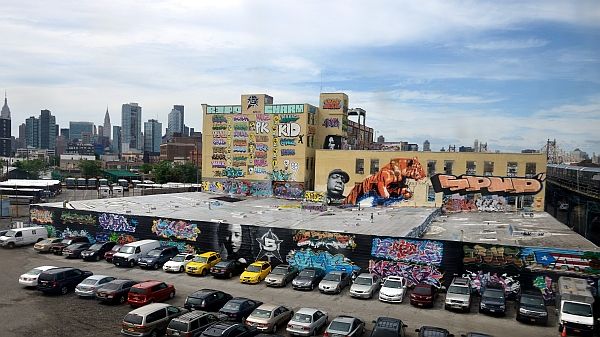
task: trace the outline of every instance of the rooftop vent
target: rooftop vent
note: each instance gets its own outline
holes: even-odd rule
[[[233,202],[237,202],[245,200],[245,199],[238,198],[229,196],[222,196],[218,197],[214,197],[209,199],[213,199],[221,201],[233,203]]]

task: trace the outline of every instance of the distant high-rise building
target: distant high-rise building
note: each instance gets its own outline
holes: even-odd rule
[[[385,139],[383,135],[381,135],[377,137],[377,143],[380,143],[381,144],[385,142]]]
[[[423,151],[431,151],[430,146],[430,142],[427,140],[425,140],[423,144]]]
[[[39,134],[40,128],[39,123],[39,119],[33,116],[26,119],[25,144],[26,147],[39,148],[39,142],[40,138]]]
[[[6,157],[10,157],[12,153],[12,149],[11,120],[11,113],[7,103],[7,98],[5,92],[5,101],[0,114],[0,156]]]
[[[144,152],[155,153],[153,154],[160,153],[160,146],[162,138],[162,123],[159,123],[156,119],[151,119],[144,123]]]
[[[168,136],[171,137],[174,133],[178,133],[183,135],[185,130],[184,119],[184,105],[175,105],[171,111],[168,115]]]
[[[67,141],[71,138],[69,138],[70,133],[70,129],[68,128],[60,128],[60,136],[64,137],[65,141]]]
[[[82,141],[82,134],[85,133],[92,135],[94,131],[94,124],[91,122],[73,122],[72,120],[69,124],[69,140],[74,141],[72,140],[77,140]]]
[[[142,107],[136,103],[122,104],[122,124],[121,135],[123,144],[121,148],[123,150],[127,149],[128,151],[133,150],[143,150],[143,141],[141,128],[142,112]]]
[[[121,144],[122,142],[121,132],[122,130],[120,126],[113,126],[112,135],[113,133],[113,141],[111,144],[111,151],[116,154],[121,154],[122,152]]]
[[[97,135],[97,139],[99,139],[103,137],[104,133],[103,126],[99,125],[97,128],[98,133]]]
[[[109,112],[107,106],[107,108],[104,119],[103,128],[103,134],[101,134],[109,140],[111,139],[111,125]]]
[[[27,131],[26,127],[26,123],[22,123],[19,127],[18,131],[17,148],[24,148],[26,147]]]
[[[39,122],[39,149],[48,149],[53,150],[55,149],[58,126],[56,123],[55,115],[54,117],[49,110],[46,109],[41,111]]]

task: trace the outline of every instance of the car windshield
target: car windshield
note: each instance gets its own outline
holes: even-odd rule
[[[485,299],[490,300],[503,300],[504,298],[504,292],[502,291],[485,291],[482,297]]]
[[[70,244],[72,240],[73,239],[64,239],[60,242],[63,244]]]
[[[214,266],[217,268],[226,268],[229,264],[229,262],[227,261],[223,261],[218,263]]]
[[[207,262],[207,258],[206,257],[198,256],[193,259],[194,262],[205,263]]]
[[[372,285],[372,280],[371,278],[363,277],[358,277],[354,282],[355,284],[362,285]]]
[[[300,274],[300,276],[309,277],[311,277],[315,275],[315,271],[313,270],[303,270]]]
[[[327,274],[324,278],[324,280],[331,281],[340,281],[341,277],[341,275],[339,274]]]
[[[395,280],[386,280],[383,286],[387,288],[401,288],[402,286],[402,285],[401,281]]]
[[[71,249],[76,249],[80,248],[83,244],[84,243],[78,243],[70,245],[66,248]]]
[[[304,314],[300,313],[296,313],[293,318],[293,321],[305,323],[311,323],[312,317],[311,315]]]
[[[185,302],[191,304],[203,304],[201,303],[205,300],[203,298],[199,298],[190,296],[188,296]]]
[[[4,234],[4,236],[9,237],[14,237],[16,233],[16,231],[10,230]]]
[[[31,275],[38,275],[43,272],[43,270],[35,268],[31,270],[26,273],[26,274]]]
[[[82,281],[81,284],[85,285],[89,285],[96,284],[98,280],[96,279],[86,279]]]
[[[246,270],[246,271],[251,272],[259,272],[261,271],[261,267],[259,266],[254,265],[250,265]]]
[[[288,271],[287,267],[281,268],[279,267],[275,267],[277,268],[273,269],[271,273],[275,275],[283,275],[287,274],[287,270]]]
[[[180,255],[176,255],[178,256],[173,257],[172,261],[179,262],[183,262],[185,260],[185,256]]]
[[[257,309],[253,311],[251,315],[252,316],[260,318],[270,318],[272,313],[270,310],[258,309]]]
[[[123,246],[119,251],[120,253],[131,254],[135,252],[135,247],[131,246]]]
[[[426,287],[415,287],[413,291],[413,293],[420,295],[430,295],[431,293],[431,292],[430,288]]]
[[[241,304],[238,302],[227,302],[223,307],[223,309],[235,311],[238,310]]]
[[[139,325],[142,323],[143,319],[143,317],[139,315],[135,314],[127,314],[124,318],[124,322]]]
[[[521,299],[521,303],[530,306],[542,308],[545,308],[545,304],[543,298],[530,296],[522,296]]]
[[[147,256],[151,257],[155,257],[160,256],[161,251],[159,250],[152,250],[148,252]]]
[[[565,302],[563,308],[563,312],[569,314],[580,316],[588,317],[592,317],[592,312],[591,307],[589,304],[579,303],[569,302]]]
[[[101,243],[96,243],[98,244],[94,244],[88,249],[93,250],[98,250],[102,248],[103,244]]]
[[[122,245],[116,245],[110,250],[115,251],[119,251],[122,247]]]
[[[332,321],[330,325],[328,330],[333,330],[337,331],[348,332],[350,331],[351,323],[335,321]]]
[[[451,285],[448,289],[448,293],[458,294],[467,295],[469,294],[469,288],[466,287],[454,286]]]
[[[147,290],[143,288],[140,288],[132,287],[130,290],[131,293],[144,294],[148,291]]]

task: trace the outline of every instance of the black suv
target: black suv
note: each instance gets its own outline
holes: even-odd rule
[[[203,337],[251,337],[256,336],[259,332],[256,327],[247,326],[243,324],[239,323],[227,322],[221,322],[213,325],[206,329],[201,335]]]
[[[505,315],[506,313],[506,297],[504,291],[504,289],[500,286],[497,287],[489,286],[482,292],[480,303],[479,312],[483,313]]]
[[[191,294],[186,298],[184,306],[186,309],[193,310],[216,311],[220,310],[228,301],[232,299],[231,295],[222,291],[210,289],[202,289],[195,292]]]
[[[407,326],[400,320],[395,318],[385,317],[380,317],[375,321],[374,319],[373,323],[375,324],[371,333],[370,337],[405,337],[406,335],[405,329]]]
[[[418,332],[418,337],[454,337],[454,335],[450,333],[447,329],[437,327],[427,326],[423,326],[419,329],[415,329],[415,332]]]
[[[137,263],[142,268],[148,268],[157,269],[161,266],[179,253],[177,247],[171,246],[167,246],[153,249],[149,251],[144,255],[138,258]]]
[[[66,294],[69,290],[75,288],[81,281],[94,274],[91,272],[69,267],[61,267],[48,270],[43,272],[39,275],[37,289],[45,293],[55,293]]]
[[[523,322],[531,322],[546,325],[548,321],[548,314],[546,306],[543,297],[539,291],[526,291],[521,294],[517,301],[517,309],[516,320]]]
[[[201,333],[213,324],[217,322],[222,321],[227,317],[222,316],[222,315],[200,311],[192,311],[176,318],[170,321],[166,331],[166,336],[192,336],[196,337],[201,335]]]
[[[88,248],[90,249],[85,250],[81,253],[81,257],[85,260],[93,260],[98,261],[103,258],[105,253],[113,248],[116,244],[116,242],[108,241],[110,242],[97,242]]]
[[[52,244],[50,251],[56,255],[62,255],[64,248],[75,243],[90,243],[88,238],[84,236],[77,236],[73,237],[69,237],[65,238],[59,242],[57,243]]]

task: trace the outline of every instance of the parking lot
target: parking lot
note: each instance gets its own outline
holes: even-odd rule
[[[223,290],[235,296],[243,296],[269,303],[282,304],[294,309],[302,307],[313,307],[326,310],[331,318],[341,314],[354,315],[365,320],[368,328],[372,327],[371,321],[380,316],[389,316],[402,319],[408,326],[409,336],[418,336],[413,330],[423,325],[432,325],[446,328],[456,336],[469,331],[485,332],[497,336],[504,336],[508,333],[511,337],[558,336],[553,307],[549,308],[551,325],[545,327],[528,325],[515,321],[514,306],[509,304],[506,317],[492,317],[477,313],[477,303],[473,304],[469,314],[449,312],[443,309],[443,293],[438,296],[434,309],[422,309],[411,306],[406,298],[402,304],[388,304],[380,302],[376,299],[362,300],[351,298],[346,288],[341,295],[324,295],[317,291],[309,292],[293,291],[289,285],[285,288],[267,288],[263,283],[256,285],[240,284],[236,278],[229,280],[217,280],[210,277],[192,277],[185,274],[168,274],[162,271],[118,268],[104,261],[96,262],[85,262],[81,260],[68,260],[61,256],[36,253],[31,247],[13,249],[0,249],[0,267],[3,272],[0,276],[0,284],[4,285],[0,298],[2,336],[119,336],[121,318],[131,309],[126,305],[101,305],[93,300],[80,299],[72,293],[65,296],[48,296],[31,289],[25,289],[18,284],[18,276],[29,269],[42,265],[72,266],[90,270],[95,273],[139,280],[158,279],[175,285],[178,295],[169,303],[182,306],[187,294],[202,288],[211,288]],[[279,334],[286,335],[285,328],[280,328]]]

